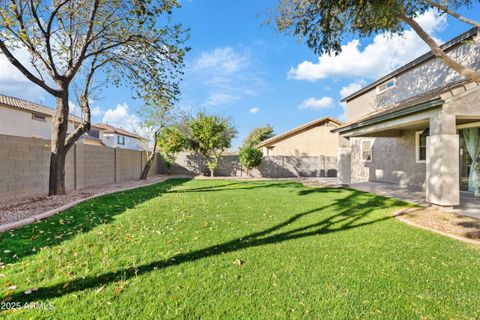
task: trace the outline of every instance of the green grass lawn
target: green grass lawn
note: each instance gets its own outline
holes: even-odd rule
[[[398,201],[352,190],[308,188],[293,182],[246,182],[215,180],[171,180],[160,184],[91,200],[45,221],[0,235],[2,269],[0,269],[1,299],[13,303],[39,307],[0,313],[13,318],[102,319],[179,319],[306,319],[480,319],[480,248],[406,225],[391,217],[392,213],[406,205]],[[44,310],[42,306],[53,306],[54,310]]]

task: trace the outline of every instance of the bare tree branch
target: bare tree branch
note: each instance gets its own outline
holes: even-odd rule
[[[464,66],[458,63],[445,53],[441,47],[437,44],[429,34],[425,32],[421,26],[413,19],[409,17],[403,13],[400,15],[400,19],[410,26],[420,37],[431,49],[432,53],[437,57],[444,63],[452,69],[462,75],[476,82],[480,83],[480,73],[470,68]]]
[[[465,17],[454,11],[450,9],[445,5],[435,2],[431,0],[423,0],[426,2],[433,7],[434,7],[450,15],[463,22],[471,25],[476,27],[480,29],[480,23],[471,19]]]

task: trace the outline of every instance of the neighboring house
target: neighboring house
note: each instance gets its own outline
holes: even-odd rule
[[[7,135],[34,138],[51,139],[52,129],[52,118],[55,114],[55,110],[42,105],[25,100],[4,95],[0,95],[0,135]],[[79,141],[86,144],[103,145],[98,136],[85,134]],[[81,123],[81,118],[73,115],[69,115],[69,121],[67,133],[71,132]],[[91,130],[101,130],[93,125]]]
[[[475,173],[479,170],[480,142],[480,85],[467,80],[449,68],[429,52],[345,98],[347,123],[332,131],[341,135],[338,157],[339,183],[350,184],[351,178],[425,188],[427,203],[450,207],[460,204],[460,191],[473,192],[479,188]],[[480,38],[475,28],[443,44],[443,48],[457,61],[474,69],[480,70]]]
[[[341,122],[331,118],[327,117],[313,121],[290,130],[264,141],[257,146],[262,152],[266,156],[336,156],[338,147],[338,133],[332,133],[331,130],[340,126]]]
[[[115,127],[108,124],[97,124],[94,126],[101,129],[99,133],[101,141],[107,146],[112,147],[116,147],[125,149],[138,150],[147,150],[148,140],[136,134],[131,132],[124,129]]]

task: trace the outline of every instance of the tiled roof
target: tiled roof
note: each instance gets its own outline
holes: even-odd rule
[[[56,110],[42,105],[25,100],[8,96],[2,95],[0,93],[0,105],[4,105],[4,106],[16,108],[35,113],[47,116],[54,116]],[[73,115],[69,115],[70,120],[78,121],[80,122],[82,118]]]
[[[257,149],[258,148],[264,147],[272,143],[279,141],[296,134],[300,132],[327,122],[331,122],[339,126],[343,123],[335,119],[328,117],[323,117],[325,118],[318,119],[302,125],[278,135],[264,141],[257,145]]]
[[[142,140],[146,140],[145,138],[141,136],[131,132],[124,129],[115,127],[108,124],[104,124],[102,123],[100,124],[95,124],[95,127],[101,128],[103,130],[108,133],[116,133],[122,135],[131,137],[136,138]]]

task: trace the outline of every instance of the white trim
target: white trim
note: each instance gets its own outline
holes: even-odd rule
[[[420,135],[422,134],[423,130],[421,131],[416,131],[415,136],[415,159],[416,163],[426,163],[426,159],[424,160],[420,160],[420,155],[419,151],[420,145]]]
[[[397,81],[396,77],[394,77],[380,84],[376,87],[376,93],[377,95],[380,94],[387,92],[397,87]],[[389,87],[384,88],[386,89],[381,90],[380,87],[385,85],[393,80],[393,86]]]
[[[365,163],[371,163],[373,159],[373,141],[370,139],[363,139],[361,140],[360,141],[360,149],[361,161]],[[363,142],[369,142],[370,144],[370,160],[366,160],[363,158],[363,154],[364,150],[363,149]]]

